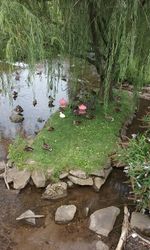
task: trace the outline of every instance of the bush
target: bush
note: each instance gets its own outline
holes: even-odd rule
[[[133,190],[137,204],[137,208],[138,210],[145,209],[150,209],[150,202],[149,204],[150,196],[150,144],[149,140],[145,134],[134,139],[130,140],[128,148],[122,150],[121,154],[121,158],[127,165],[128,166],[124,170],[131,180]]]

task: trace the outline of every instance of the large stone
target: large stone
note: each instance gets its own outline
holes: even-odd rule
[[[101,241],[98,241],[96,244],[96,250],[109,250],[109,248],[106,244]]]
[[[12,111],[11,115],[10,116],[10,120],[15,123],[19,123],[23,121],[24,119],[24,117],[20,114],[16,113],[18,112]]]
[[[80,170],[72,170],[68,173],[71,173],[69,174],[79,178],[84,179],[88,178],[87,177],[86,173],[84,171]]]
[[[61,207],[57,208],[55,215],[55,220],[57,223],[61,223],[64,224],[69,222],[72,221],[75,215],[76,211],[76,206],[74,205],[62,205],[64,206],[59,206]]]
[[[19,189],[19,190],[24,188],[27,184],[29,182],[30,176],[30,171],[29,171],[25,169],[26,170],[18,171],[13,175],[13,185],[14,189]]]
[[[91,178],[83,179],[70,175],[69,174],[68,179],[75,184],[83,186],[92,186],[93,184],[93,179]]]
[[[99,177],[95,177],[94,179],[94,183],[93,186],[95,191],[98,192],[103,184],[105,183],[105,179],[103,179]]]
[[[137,212],[133,212],[131,216],[131,228],[134,228],[140,230],[140,231],[148,236],[150,236],[150,220],[149,216],[141,214],[142,213]]]
[[[46,182],[46,178],[44,172],[41,170],[33,170],[31,177],[33,181],[33,182],[37,188],[45,187]]]
[[[13,181],[14,179],[16,174],[18,173],[18,169],[15,167],[11,168],[9,168],[7,169],[7,173],[6,178],[8,183],[14,182]]]
[[[104,236],[108,236],[111,231],[112,231],[116,218],[119,214],[120,213],[120,209],[116,207],[112,206],[110,207],[105,208],[95,211],[90,217],[90,222],[89,229],[93,231],[98,234],[100,234]]]
[[[63,198],[63,197],[67,196],[67,184],[64,182],[57,182],[59,183],[50,184],[47,186],[45,192],[43,193],[42,198],[47,199],[55,200],[56,199]]]

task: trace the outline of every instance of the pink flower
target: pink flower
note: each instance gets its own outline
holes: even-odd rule
[[[65,108],[68,104],[68,102],[63,98],[59,100],[59,103],[61,108]]]
[[[80,115],[85,114],[86,114],[87,108],[84,104],[82,104],[78,106],[79,110],[78,112]]]

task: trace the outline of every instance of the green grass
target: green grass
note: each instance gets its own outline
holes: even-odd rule
[[[60,172],[71,169],[81,169],[87,172],[103,167],[107,160],[109,154],[117,148],[117,144],[119,131],[124,121],[131,111],[132,107],[132,99],[126,93],[122,93],[121,98],[121,112],[115,112],[116,103],[112,103],[109,107],[109,115],[113,116],[114,121],[108,121],[105,117],[102,106],[98,103],[95,113],[96,119],[89,120],[83,117],[76,117],[69,108],[65,112],[66,118],[63,119],[59,117],[59,113],[57,112],[50,118],[45,126],[36,137],[32,145],[34,152],[26,152],[23,150],[26,143],[23,139],[17,138],[13,145],[10,145],[9,152],[9,158],[19,167],[27,167],[26,160],[31,159],[35,161],[35,164],[31,165],[34,168],[41,168],[45,170],[49,168],[54,169],[54,176],[57,177]],[[51,152],[42,149],[43,140],[52,146],[53,151]],[[82,123],[78,126],[72,124],[74,120],[81,120]],[[50,132],[46,129],[50,126],[54,126],[55,130]]]

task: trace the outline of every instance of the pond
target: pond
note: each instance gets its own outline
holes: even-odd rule
[[[46,70],[43,64],[37,65],[35,73],[31,76],[30,83],[29,80],[29,68],[21,68],[17,70],[17,78],[16,76],[16,72],[12,73],[9,77],[9,84],[6,79],[6,75],[4,75],[4,88],[2,92],[2,80],[0,83],[0,87],[1,91],[0,96],[0,138],[3,139],[10,138],[8,139],[14,138],[19,134],[26,136],[33,135],[42,128],[47,120],[59,107],[59,100],[62,98],[68,99],[68,90],[67,86],[68,72],[69,66],[68,62],[62,62],[61,68],[56,61],[52,66],[52,70],[48,78],[47,69]],[[24,121],[20,123],[15,123],[11,122],[10,117],[12,111],[18,104],[24,109],[23,113]],[[54,99],[54,107],[48,107],[49,99],[49,95]],[[16,99],[14,96],[14,92],[17,92]]]

